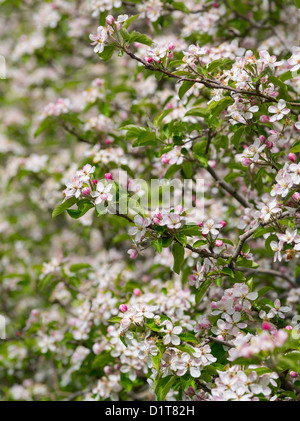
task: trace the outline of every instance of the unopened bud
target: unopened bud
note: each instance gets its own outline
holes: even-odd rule
[[[292,197],[293,197],[293,198],[296,202],[300,202],[300,193],[299,192],[295,192]]]
[[[133,291],[133,294],[136,296],[141,296],[142,294],[141,290],[137,288],[136,287]]]
[[[112,15],[108,15],[105,20],[106,20],[106,23],[111,26],[114,24],[115,20],[113,16]]]
[[[262,324],[262,328],[265,330],[270,330],[271,328],[271,327],[270,323],[266,322],[263,322]]]
[[[168,45],[168,50],[170,51],[174,51],[174,50],[176,47],[174,43],[170,42]]]
[[[270,119],[269,118],[269,117],[265,115],[261,115],[260,117],[260,121],[263,123],[268,123]]]
[[[99,343],[95,343],[92,348],[93,351],[95,355],[97,355],[101,353],[102,349],[101,345]]]
[[[128,309],[128,308],[125,304],[121,304],[119,307],[119,311],[123,313],[125,313]]]
[[[296,162],[297,158],[296,154],[292,153],[289,153],[288,158],[291,162]]]
[[[246,166],[250,166],[252,162],[253,161],[249,158],[245,158],[243,159],[242,160],[242,165],[246,167]]]
[[[85,186],[82,190],[82,196],[86,196],[90,195],[90,188],[86,187]]]

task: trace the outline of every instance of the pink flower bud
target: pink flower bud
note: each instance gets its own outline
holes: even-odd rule
[[[218,8],[219,6],[219,4],[215,2],[213,5],[214,8]]]
[[[235,311],[240,312],[241,311],[243,307],[242,308],[242,304],[236,304],[235,307]]]
[[[141,290],[137,288],[136,287],[133,291],[133,294],[136,296],[141,296],[142,294]]]
[[[260,121],[263,123],[268,123],[270,119],[269,118],[269,117],[265,115],[261,115],[260,117]]]
[[[242,162],[242,165],[246,167],[246,166],[250,166],[252,164],[252,160],[249,158],[243,158],[241,164]]]
[[[288,325],[284,328],[289,331],[293,329],[293,327],[289,325]]]
[[[102,349],[101,345],[99,343],[95,343],[92,348],[93,351],[95,355],[97,355],[101,353]]]
[[[95,179],[94,181],[93,179],[93,183],[95,186],[98,182],[99,181]]]
[[[189,386],[185,392],[188,396],[193,396],[195,393],[195,391],[193,387],[191,386]]]
[[[82,195],[85,196],[91,195],[90,194],[90,188],[86,187],[85,186],[82,190]]]
[[[200,233],[203,235],[201,236],[207,237],[208,234]]]
[[[217,309],[218,308],[216,302],[215,303],[214,301],[210,303],[211,310],[212,309]]]
[[[117,31],[119,31],[121,27],[121,23],[120,22],[116,22],[116,27]]]
[[[223,228],[228,224],[223,220],[221,222],[220,220],[220,224],[222,225]]]
[[[273,142],[269,141],[267,143],[267,147],[268,149],[272,149],[274,145]]]
[[[201,221],[196,224],[200,227],[202,227],[204,225],[202,221]]]
[[[299,202],[300,200],[300,192],[295,192],[292,197],[293,197],[293,199],[297,202]]]
[[[113,368],[109,366],[105,366],[103,369],[104,373],[107,375],[108,375],[112,374],[113,370]]]
[[[292,153],[289,153],[288,158],[291,162],[296,162],[297,158],[296,154]]]
[[[127,253],[129,254],[129,258],[133,260],[138,256],[138,253],[136,249],[129,249]]]
[[[111,26],[112,25],[114,24],[115,20],[113,16],[112,15],[108,15],[105,20],[106,20],[106,23]]]
[[[105,144],[112,144],[114,141],[111,139],[106,139],[105,142]]]
[[[271,328],[271,327],[270,323],[269,323],[265,321],[265,322],[262,323],[262,328],[265,330],[270,330]]]
[[[183,208],[182,205],[177,205],[175,208],[175,212],[183,213],[181,212],[183,212]]]
[[[266,140],[265,136],[261,135],[260,137],[259,135],[259,138],[262,144],[264,144]]]
[[[174,51],[174,50],[176,47],[174,43],[170,42],[168,45],[168,50],[170,51]]]
[[[151,57],[145,56],[143,59],[144,62],[149,64],[153,63],[154,59]]]
[[[210,167],[215,168],[216,166],[216,161],[214,160],[209,160],[208,163],[210,166]]]
[[[171,102],[169,102],[166,104],[166,108],[168,109],[172,109],[173,107]]]
[[[105,179],[108,180],[112,180],[113,178],[111,173],[106,173],[105,175]]]
[[[221,240],[216,240],[215,245],[217,247],[222,247],[223,245],[223,241]]]
[[[296,207],[296,204],[292,201],[288,201],[287,204],[287,206],[294,208]]]
[[[127,312],[128,309],[127,305],[123,304],[122,303],[119,307],[119,311],[123,313]]]
[[[169,162],[169,160],[166,154],[163,154],[161,157],[161,162],[164,164],[168,164]]]
[[[289,374],[291,378],[295,378],[299,375],[294,371],[291,371]]]

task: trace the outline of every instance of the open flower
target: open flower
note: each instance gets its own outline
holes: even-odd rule
[[[139,215],[136,215],[134,219],[135,226],[130,228],[129,230],[129,234],[133,236],[134,234],[135,236],[135,241],[138,242],[140,241],[145,234],[146,232],[146,227],[148,227],[149,226],[151,222],[149,218],[143,218]]]
[[[287,107],[286,109],[286,102],[282,99],[281,98],[276,106],[273,105],[268,107],[268,111],[274,115],[270,117],[270,122],[273,122],[281,120],[286,115],[290,113],[290,111]]]
[[[97,29],[97,35],[90,34],[89,37],[92,42],[91,45],[95,45],[94,50],[95,53],[102,53],[104,49],[105,42],[107,41],[108,37],[107,27],[99,26]]]
[[[112,184],[108,184],[107,186],[104,186],[102,182],[98,182],[97,185],[96,191],[92,191],[91,196],[94,198],[96,198],[95,203],[96,205],[106,201],[111,201],[113,197],[113,195],[108,192],[112,189]]]
[[[164,345],[167,345],[171,343],[174,345],[179,345],[180,343],[180,339],[178,335],[179,334],[182,332],[182,328],[180,326],[176,326],[174,327],[172,323],[170,321],[166,320],[163,324],[165,325],[165,327],[162,331],[162,332],[166,332],[168,333],[164,336],[163,341]]]

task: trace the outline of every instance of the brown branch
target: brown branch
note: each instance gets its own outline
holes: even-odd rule
[[[251,273],[255,273],[269,275],[276,277],[279,277],[285,280],[292,286],[295,288],[297,288],[297,283],[291,278],[287,275],[282,273],[282,272],[272,269],[256,268],[258,269],[244,268],[246,270],[250,272]],[[240,269],[243,270],[243,268]]]
[[[76,137],[79,141],[89,144],[94,146],[94,143],[86,139],[81,136],[76,132],[72,129],[68,127],[65,123],[62,123],[63,128],[69,133]]]
[[[227,85],[222,84],[219,80],[204,78],[199,79],[190,77],[184,77],[180,76],[161,68],[152,65],[145,62],[137,56],[124,45],[122,48],[124,52],[132,58],[140,63],[147,69],[153,71],[162,73],[166,75],[167,77],[177,79],[178,82],[188,81],[190,82],[199,83],[209,88],[214,89],[221,89],[236,93],[237,94],[242,94],[254,96],[265,99],[265,102],[273,102],[277,103],[279,101],[276,99],[256,91],[249,91],[241,89],[237,89]],[[296,107],[300,107],[300,103],[290,102],[286,101],[286,103]]]
[[[206,169],[220,186],[225,190],[240,203],[243,207],[247,208],[251,207],[250,203],[234,189],[228,184],[218,176],[214,169],[208,165],[208,167],[206,167]]]

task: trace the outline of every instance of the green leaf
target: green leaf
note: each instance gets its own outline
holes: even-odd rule
[[[158,252],[159,253],[161,253],[162,249],[162,239],[160,238],[157,240],[152,241],[152,244]]]
[[[234,61],[232,59],[226,58],[223,58],[215,60],[208,65],[207,69],[209,73],[215,70],[215,69],[224,67],[227,65],[232,65]]]
[[[110,323],[121,323],[119,322],[123,319],[121,317],[115,316],[110,319],[109,320]]]
[[[252,268],[254,269],[259,267],[260,265],[252,261],[245,258],[238,257],[236,264],[237,266],[242,267]]]
[[[185,81],[184,81],[180,87],[179,90],[178,94],[180,99],[182,99],[182,98],[187,91],[193,86],[195,82]]]
[[[174,264],[173,269],[175,273],[179,274],[181,269],[182,264],[184,259],[184,253],[185,255],[184,247],[177,243],[174,243],[172,250],[172,252],[174,259]]]
[[[300,141],[297,141],[294,146],[290,149],[290,152],[295,153],[296,153],[300,152]]]
[[[142,132],[138,137],[132,144],[133,147],[146,146],[154,146],[157,144],[157,140],[156,135],[154,132]]]
[[[36,137],[38,136],[52,126],[53,122],[53,118],[47,117],[41,122],[34,134],[34,137]]]
[[[202,283],[196,294],[195,299],[196,306],[198,306],[198,305],[206,292],[209,288],[212,282],[210,279],[208,279]]]
[[[122,27],[121,27],[119,32],[122,37],[125,41],[128,41],[130,39],[130,35],[126,28],[125,29],[123,25]]]
[[[55,208],[52,213],[52,218],[54,218],[65,211],[66,210],[72,206],[77,202],[77,199],[74,197],[72,197],[68,199]]]
[[[192,333],[186,332],[185,333],[179,334],[179,336],[181,340],[181,341],[186,342],[198,343],[196,344],[200,343],[199,342],[196,337]]]
[[[158,389],[157,397],[159,401],[164,401],[168,393],[175,382],[177,378],[176,376],[172,376],[166,383],[163,387]]]
[[[148,132],[146,128],[144,127],[133,125],[127,125],[119,128],[121,129],[119,130],[125,130],[127,131],[126,135],[126,139],[128,140],[132,140],[136,139],[143,133]]]
[[[233,271],[229,268],[228,267],[224,267],[222,271],[220,272],[228,276],[233,277],[234,277],[234,275]]]
[[[150,46],[153,44],[153,41],[148,37],[147,36],[136,31],[131,31],[130,34],[129,43],[132,44],[133,42],[137,42],[145,45]]]
[[[68,214],[74,219],[78,219],[81,217],[92,208],[94,207],[94,205],[90,203],[85,203],[87,204],[84,204],[83,208],[79,209],[67,209]]]
[[[105,62],[110,60],[110,59],[112,56],[115,49],[115,47],[110,45],[109,45],[105,47],[104,48],[103,52],[98,54],[101,60]]]
[[[138,15],[134,15],[130,17],[122,24],[122,28],[123,28],[127,29],[130,25],[139,15],[137,14]]]
[[[190,12],[189,10],[183,2],[179,2],[175,1],[176,2],[172,2],[172,7],[174,7],[176,9],[186,13],[189,14]]]
[[[71,268],[69,268],[71,272],[77,272],[83,269],[87,269],[91,268],[91,265],[87,263],[77,263],[79,264],[74,264],[69,267]]]
[[[231,143],[232,143],[238,151],[239,147],[240,140],[244,132],[245,128],[245,126],[241,126],[234,134],[231,139]]]
[[[207,242],[206,240],[197,240],[193,245],[194,249],[195,248],[199,247],[208,243]]]
[[[166,110],[165,110],[161,112],[154,117],[153,123],[155,127],[158,127],[164,118],[172,111],[173,111],[172,109],[168,109]]]
[[[265,287],[261,288],[258,292],[258,298],[259,298],[268,292],[269,291],[274,289],[271,287]]]
[[[277,237],[274,233],[273,235],[271,235],[266,239],[265,243],[265,247],[268,253],[269,253],[272,257],[274,253],[271,247],[270,248],[270,243],[273,241],[277,241]]]
[[[274,228],[272,227],[265,228],[261,227],[257,229],[253,235],[253,238],[257,238],[264,235],[265,234],[270,232],[274,232]]]
[[[202,107],[194,107],[196,108],[192,108],[185,113],[185,116],[192,116],[207,117],[208,113],[207,114],[207,110]]]
[[[103,368],[110,363],[114,362],[114,357],[113,357],[109,354],[111,353],[107,351],[105,352],[101,352],[101,354],[97,355],[92,364],[92,368],[98,368],[96,369]]]

